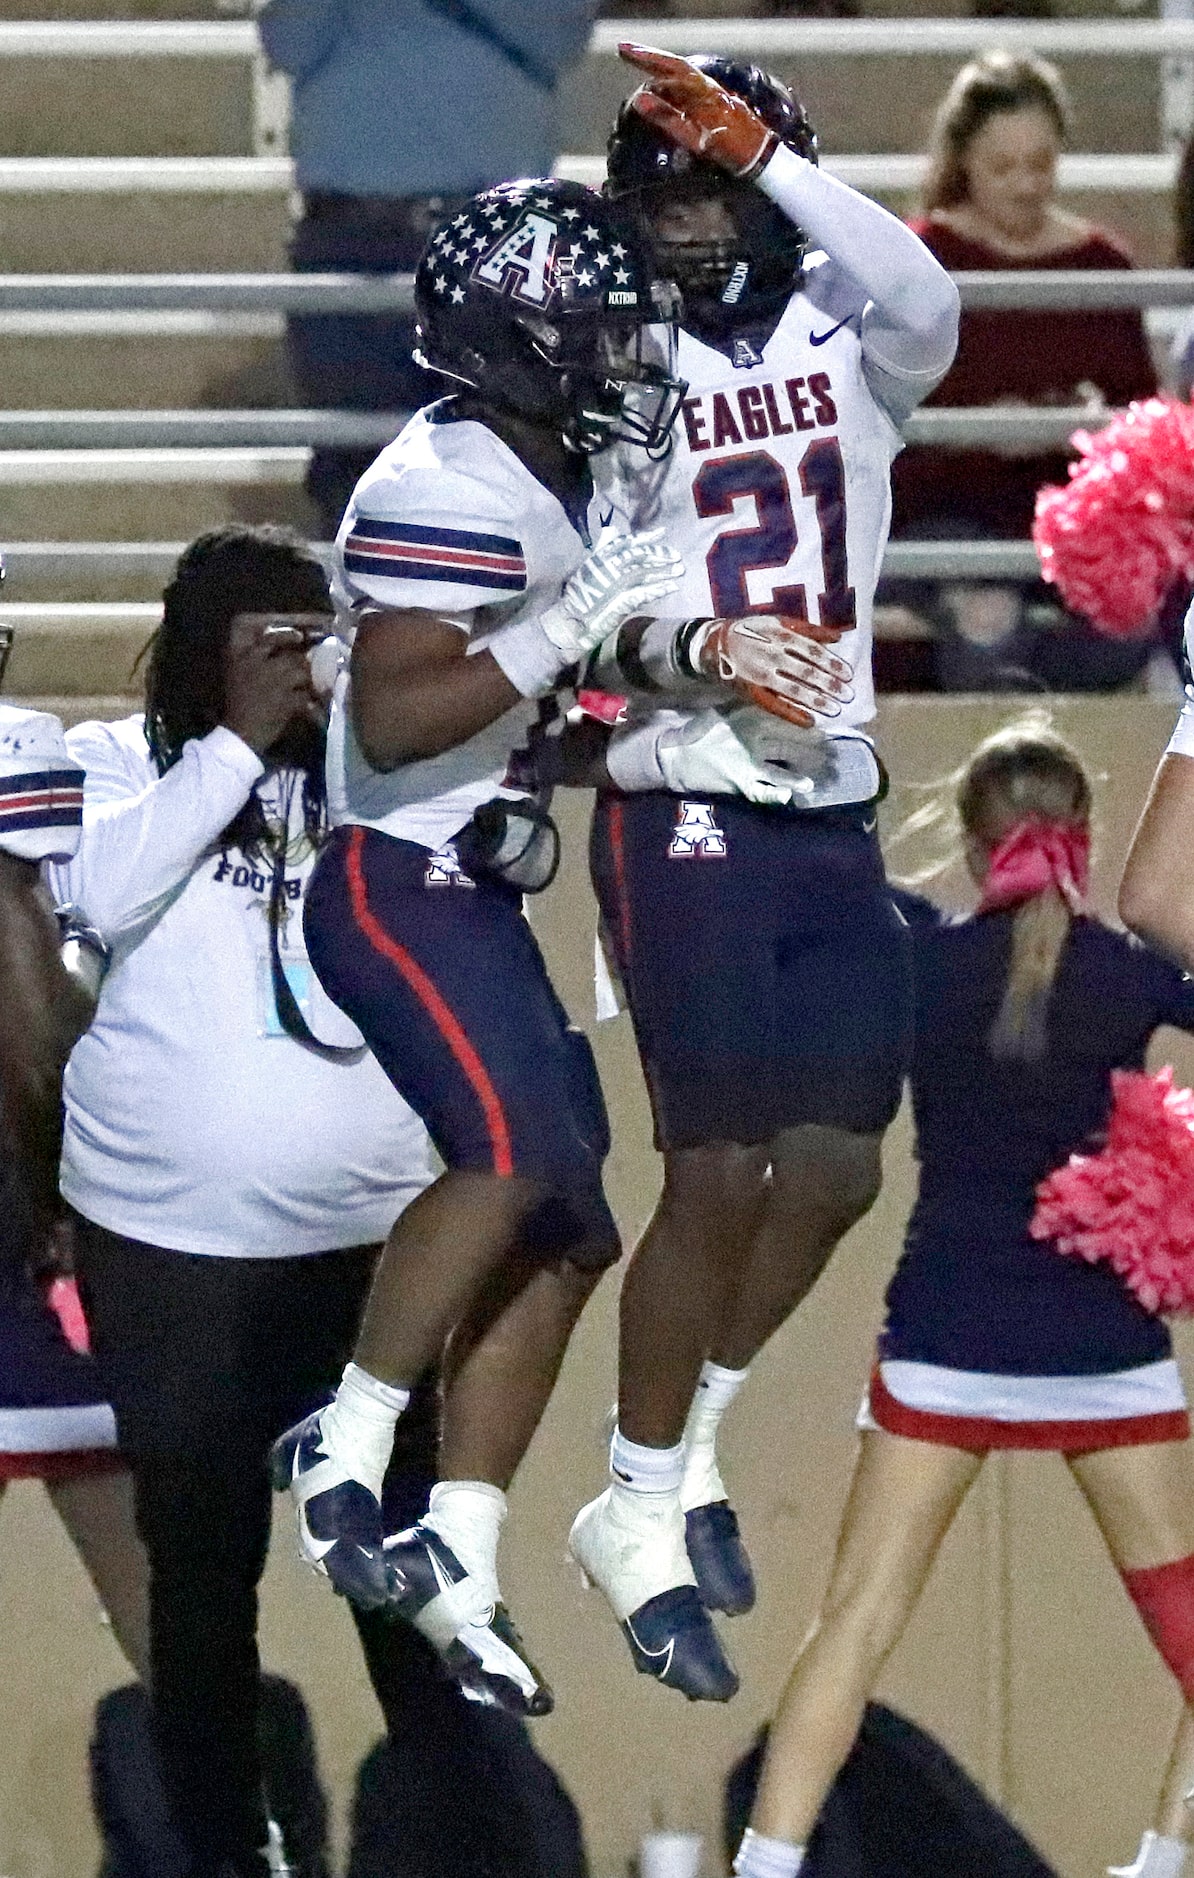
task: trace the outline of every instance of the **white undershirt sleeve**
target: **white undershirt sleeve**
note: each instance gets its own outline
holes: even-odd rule
[[[861,306],[864,364],[887,379],[909,381],[910,409],[941,379],[953,359],[957,343],[959,296],[954,282],[918,236],[891,213],[781,144],[757,178],[758,187],[809,236],[810,247],[823,250],[835,267],[857,284]]]
[[[58,901],[78,905],[111,946],[137,931],[184,885],[194,868],[245,802],[265,768],[257,754],[225,726],[187,743],[179,761],[160,778],[101,725],[83,725],[66,737],[71,754],[86,770],[82,842],[75,860],[52,870],[52,886]]]

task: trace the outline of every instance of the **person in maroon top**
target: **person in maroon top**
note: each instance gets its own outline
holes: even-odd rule
[[[1123,269],[1133,264],[1120,239],[1058,207],[1055,197],[1057,163],[1071,125],[1068,98],[1056,68],[1039,59],[996,52],[983,55],[958,72],[938,111],[929,156],[923,215],[911,225],[947,269]],[[1123,404],[1156,391],[1156,378],[1139,312],[963,311],[956,361],[928,403],[949,406]],[[1123,649],[1096,641],[1081,627],[1050,632],[1060,670],[1025,611],[1043,596],[1019,587],[948,587],[937,596],[938,676],[949,689],[966,680],[977,688],[1013,688],[1094,678],[1096,684],[1119,682]],[[1027,539],[1039,486],[1066,480],[1066,453],[974,452],[921,447],[898,459],[893,472],[893,536]]]

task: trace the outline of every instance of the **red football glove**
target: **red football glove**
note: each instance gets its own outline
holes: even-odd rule
[[[765,166],[780,139],[742,99],[677,55],[622,42],[618,52],[626,62],[650,74],[651,83],[632,96],[631,107],[659,132],[698,156],[715,163],[735,177],[751,177]]]
[[[741,697],[801,728],[810,728],[839,715],[843,706],[852,700],[852,666],[826,649],[839,639],[839,631],[790,616],[753,615],[713,621],[696,654],[695,663],[704,676],[728,682]]]

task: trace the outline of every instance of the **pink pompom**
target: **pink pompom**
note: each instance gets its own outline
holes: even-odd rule
[[[1104,1149],[1091,1156],[1075,1155],[1037,1187],[1038,1204],[1029,1228],[1033,1238],[1053,1240],[1057,1252],[1091,1262],[1108,1261],[1147,1310],[1160,1314],[1194,1314],[1194,1092],[1174,1087],[1173,1072],[1168,1068],[1153,1076],[1141,1072],[1113,1071],[1113,1104]]]
[[[1081,453],[1064,487],[1048,486],[1038,492],[1033,532],[1044,579],[1055,584],[1066,604],[1109,637],[1131,637],[1145,634],[1174,580],[1194,581],[1194,406],[1164,396],[1133,403],[1098,433],[1077,432],[1071,441]]]

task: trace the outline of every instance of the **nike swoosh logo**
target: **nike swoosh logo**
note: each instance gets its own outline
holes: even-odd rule
[[[309,1563],[318,1565],[334,1547],[337,1542],[334,1538],[327,1540],[320,1540],[312,1534],[304,1512],[300,1509],[299,1518],[300,1532],[303,1552]]]
[[[809,338],[810,344],[816,347],[823,345],[850,322],[847,318],[840,321],[828,331],[822,334],[817,334],[810,331]]]
[[[675,1644],[674,1638],[668,1640],[667,1644],[660,1649],[652,1650],[645,1647],[634,1632],[631,1622],[627,1620],[626,1627],[642,1655],[649,1660],[656,1661],[663,1659],[663,1667],[659,1673],[661,1679],[669,1673],[671,1667]]]
[[[612,505],[607,511],[599,515],[599,523],[602,528],[606,527],[612,522],[614,513]]]

